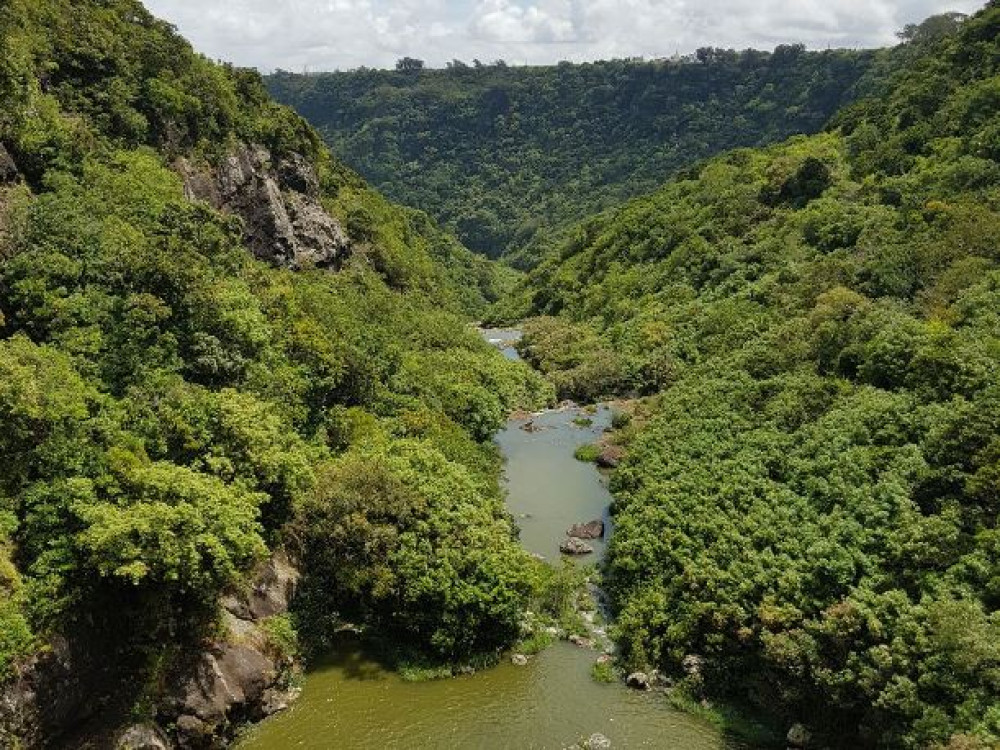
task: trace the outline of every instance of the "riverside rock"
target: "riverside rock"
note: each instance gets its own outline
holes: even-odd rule
[[[605,531],[605,524],[601,519],[596,519],[587,523],[582,523],[572,526],[567,532],[567,536],[572,538],[593,540],[603,538]]]
[[[599,467],[609,469],[614,469],[618,467],[624,457],[624,449],[618,446],[610,445],[605,445],[597,456],[596,463]]]
[[[649,690],[651,686],[649,676],[643,672],[634,672],[629,674],[626,680],[626,685],[631,688],[638,690]]]
[[[560,551],[564,554],[569,555],[580,556],[590,554],[594,552],[594,548],[584,542],[580,539],[575,537],[570,537],[560,545]]]

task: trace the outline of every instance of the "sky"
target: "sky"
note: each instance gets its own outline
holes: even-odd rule
[[[297,72],[392,66],[399,57],[410,56],[425,60],[429,66],[439,67],[451,59],[491,61],[502,58],[512,65],[553,63],[562,60],[580,61],[638,56],[665,57],[707,46],[768,49],[784,43],[805,43],[809,48],[882,46],[895,42],[895,33],[905,25],[945,11],[974,12],[985,0],[264,0],[144,0],[152,13],[175,24],[198,50],[212,57],[269,72],[278,68]]]

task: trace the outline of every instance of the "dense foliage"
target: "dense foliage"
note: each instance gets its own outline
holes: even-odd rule
[[[529,564],[497,499],[498,457],[486,440],[513,407],[541,405],[550,389],[524,365],[509,362],[469,327],[462,311],[483,302],[478,290],[495,283],[488,267],[418,214],[387,203],[322,150],[318,136],[292,112],[269,102],[256,74],[209,63],[133,0],[13,0],[0,7],[0,335],[0,679],[53,633],[92,629],[114,640],[118,655],[142,647],[152,665],[180,639],[199,636],[213,623],[218,596],[278,545],[326,565],[307,569],[311,584],[371,606],[362,613],[439,657],[450,658],[510,641],[528,594]],[[170,165],[177,156],[217,159],[241,141],[309,158],[321,176],[325,204],[346,226],[356,250],[340,273],[280,271],[251,258],[239,220],[188,200]],[[390,607],[380,575],[354,575],[348,566],[362,537],[337,533],[346,508],[353,526],[369,524],[400,542],[392,562],[396,587],[415,599]],[[357,506],[361,480],[385,495]],[[319,639],[324,626],[303,606],[304,627]],[[425,526],[436,529],[434,545],[423,544]],[[382,472],[362,469],[379,459]],[[282,620],[282,642],[293,642]]]
[[[772,53],[706,49],[689,59],[650,61],[621,60],[545,67],[471,66],[456,64],[443,71],[404,66],[394,71],[364,70],[303,76],[280,72],[266,79],[271,92],[315,124],[336,153],[394,199],[424,209],[454,231],[467,246],[493,257],[507,253],[516,264],[533,265],[558,231],[588,215],[655,188],[675,170],[733,147],[772,143],[796,133],[815,133],[852,94],[852,87],[870,67],[876,55],[843,51],[807,52],[800,46],[783,46]]]
[[[884,96],[862,100],[842,111],[831,131],[764,150],[738,150],[689,171],[656,193],[581,225],[556,256],[531,273],[531,305],[542,318],[529,324],[523,348],[569,394],[627,391],[650,395],[643,418],[625,431],[630,453],[615,475],[615,532],[610,545],[606,580],[618,612],[617,635],[629,664],[654,664],[684,676],[689,687],[753,702],[792,721],[806,721],[830,744],[847,747],[995,747],[1000,741],[1000,250],[1000,7],[993,1],[971,20],[936,19],[914,30],[895,58],[903,62]]]

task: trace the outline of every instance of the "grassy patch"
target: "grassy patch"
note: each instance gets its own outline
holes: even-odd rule
[[[593,444],[587,444],[577,448],[574,453],[574,457],[581,462],[592,463],[596,462],[601,452],[600,446]]]
[[[591,675],[594,680],[601,683],[614,683],[617,679],[617,675],[613,663],[608,661],[603,662],[595,661],[591,668]]]
[[[515,652],[527,655],[535,655],[547,648],[554,642],[555,637],[544,630],[538,630],[518,643],[514,650]]]
[[[681,687],[667,692],[669,705],[707,722],[723,733],[753,746],[767,747],[778,746],[783,742],[784,736],[779,730],[733,705],[727,704],[705,704],[691,695]]]

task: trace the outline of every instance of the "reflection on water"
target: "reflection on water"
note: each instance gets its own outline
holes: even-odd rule
[[[559,750],[598,731],[612,740],[613,748],[660,748],[682,750],[720,749],[725,745],[716,731],[701,721],[668,707],[662,694],[633,692],[620,684],[599,684],[589,674],[597,653],[560,642],[532,659],[524,668],[505,662],[494,669],[461,678],[409,684],[387,669],[353,637],[346,635],[337,651],[308,675],[301,698],[290,711],[258,726],[241,746],[248,750],[280,750],[284,748],[382,750],[393,748]],[[524,429],[529,419],[514,420],[496,437],[504,455],[509,510],[518,518],[524,547],[554,562],[559,559],[558,547],[570,525],[606,517],[611,497],[594,467],[574,460],[574,448],[596,440],[610,421],[610,410],[603,406],[594,415],[575,409],[537,415],[531,419],[532,432]],[[502,343],[516,338],[517,331],[488,331],[483,334]],[[604,542],[596,541],[596,554],[583,559],[594,562],[604,550]],[[593,419],[590,426],[577,425],[573,419]]]

